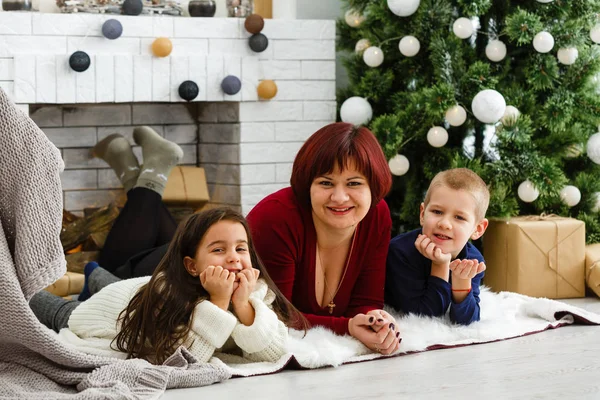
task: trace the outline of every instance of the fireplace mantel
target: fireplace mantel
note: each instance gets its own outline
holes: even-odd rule
[[[199,112],[196,163],[207,167],[207,177],[216,203],[238,205],[245,213],[264,195],[286,185],[289,180],[289,168],[298,148],[315,129],[335,120],[335,22],[323,20],[265,20],[264,34],[269,38],[269,46],[264,52],[255,53],[249,47],[243,19],[227,18],[198,18],[163,16],[130,16],[91,14],[48,14],[24,12],[2,12],[0,16],[0,86],[25,110],[31,109],[32,118],[45,130],[54,129],[51,139],[63,151],[93,144],[75,140],[73,126],[85,126],[88,135],[95,129],[96,141],[112,126],[109,121],[93,122],[99,120],[92,105],[102,105],[105,113],[113,107],[147,107],[171,102],[170,107],[185,107],[178,93],[179,84],[187,79],[196,82],[201,92],[194,101],[201,107],[234,109],[235,120],[222,121],[204,111]],[[218,152],[218,145],[234,148],[236,155],[225,162],[236,177],[209,176],[212,170],[221,170],[203,147],[216,146],[211,152]],[[48,111],[35,115],[41,104],[54,110],[68,106],[70,111],[90,116],[90,124],[69,125],[70,118],[48,117]],[[75,72],[68,65],[69,55],[78,50],[85,51],[91,58],[91,68],[81,73]],[[77,197],[77,191],[86,191],[85,198],[95,197],[89,191],[116,190],[87,183],[83,188],[70,180],[65,191],[65,202]],[[156,37],[167,37],[174,43],[171,56],[163,58],[153,57],[150,47]],[[277,97],[268,101],[258,100],[256,88],[263,79],[273,79],[278,87]],[[117,18],[123,26],[123,35],[114,41],[104,38],[101,32],[103,21]],[[242,90],[236,95],[225,95],[219,86],[226,75],[236,75],[242,82]],[[70,165],[66,159],[66,167],[73,177],[104,168],[96,163]],[[235,123],[230,139],[219,138],[215,133],[220,122]],[[202,136],[202,123],[210,123],[210,135],[215,142],[208,142]],[[114,122],[114,128],[136,123],[134,117],[128,122]],[[219,194],[236,192],[233,199],[219,199]],[[85,202],[70,201],[75,210],[85,206]],[[60,128],[67,136],[61,137]]]

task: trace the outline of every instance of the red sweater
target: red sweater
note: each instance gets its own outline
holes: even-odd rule
[[[285,297],[305,315],[311,325],[320,325],[331,329],[339,334],[348,334],[348,321],[354,315],[383,307],[386,263],[386,259],[391,232],[391,220],[389,208],[384,200],[371,209],[358,226],[357,235],[346,275],[334,299],[335,307],[331,316],[328,307],[321,308],[316,300],[315,285],[316,251],[316,234],[311,211],[301,207],[293,193],[289,187],[272,194],[263,199],[247,216],[256,248],[271,277]]]

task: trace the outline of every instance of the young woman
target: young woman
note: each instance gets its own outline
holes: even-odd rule
[[[293,164],[291,186],[268,196],[252,209],[247,218],[251,228],[258,252],[282,293],[302,312],[311,324],[325,326],[340,334],[350,334],[374,351],[389,355],[399,347],[400,333],[393,318],[383,310],[386,258],[391,232],[391,220],[389,208],[383,198],[391,188],[391,174],[385,157],[375,137],[368,129],[345,123],[334,123],[324,127],[312,135],[300,149]]]
[[[67,301],[44,291],[35,295],[29,304],[42,323],[60,332],[61,337],[87,353],[146,359],[160,365],[181,346],[185,346],[200,362],[208,361],[216,351],[238,354],[253,361],[276,361],[286,352],[287,324],[297,327],[304,325],[302,315],[286,300],[273,283],[255,251],[246,221],[239,213],[225,208],[219,208],[192,215],[179,226],[165,256],[150,277],[133,278],[113,283],[105,287],[85,302]]]

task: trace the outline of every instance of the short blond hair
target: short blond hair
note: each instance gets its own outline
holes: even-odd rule
[[[476,205],[475,215],[478,221],[482,220],[485,216],[489,203],[490,196],[488,188],[484,181],[476,173],[469,169],[465,168],[456,168],[437,173],[432,180],[427,191],[424,202],[425,208],[430,201],[432,190],[443,185],[454,190],[463,190],[469,193],[474,197]]]

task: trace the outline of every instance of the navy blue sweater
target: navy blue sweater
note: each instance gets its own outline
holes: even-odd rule
[[[387,258],[385,293],[385,303],[400,311],[430,316],[443,316],[450,307],[450,319],[455,323],[467,325],[480,319],[480,309],[479,302],[480,284],[485,272],[476,275],[472,280],[472,290],[461,303],[454,303],[452,299],[451,286],[451,273],[449,282],[431,275],[431,261],[418,252],[414,244],[422,229],[418,229],[397,236],[391,240]],[[471,243],[467,243],[456,258],[461,259],[476,259],[483,263],[483,256]]]

